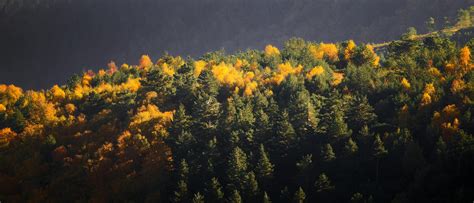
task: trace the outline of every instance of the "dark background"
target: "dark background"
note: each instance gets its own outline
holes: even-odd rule
[[[410,26],[416,27],[420,33],[425,31],[424,23],[431,16],[435,18],[439,27],[445,23],[443,17],[448,16],[453,23],[457,10],[474,4],[474,0],[0,0],[0,83],[12,83],[27,89],[36,89],[47,88],[56,83],[63,83],[73,74],[84,70],[105,67],[108,61],[113,60],[118,64],[125,63],[136,64],[141,54],[149,54],[154,61],[166,51],[173,55],[191,56],[196,57],[206,52],[222,49],[229,53],[250,48],[262,49],[268,43],[281,46],[282,42],[291,37],[301,37],[307,40],[329,42],[353,39],[357,42],[380,42],[395,39]]]

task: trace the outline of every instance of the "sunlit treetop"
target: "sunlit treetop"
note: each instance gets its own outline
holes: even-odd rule
[[[280,55],[280,52],[278,48],[271,45],[267,45],[265,48],[264,52],[265,54],[265,56],[270,57],[276,56]]]
[[[324,68],[321,66],[316,66],[310,70],[306,75],[306,78],[309,80],[311,80],[313,77],[318,76],[324,73]]]
[[[139,61],[139,66],[137,67],[144,69],[151,67],[153,64],[153,63],[149,56],[147,55],[142,55]]]
[[[327,44],[325,43],[321,43],[317,45],[310,45],[309,48],[310,53],[312,54],[314,58],[321,60],[325,58],[323,57],[327,57],[330,61],[334,61],[338,60],[338,49],[336,45],[331,43]]]
[[[207,67],[207,62],[202,60],[199,60],[194,62],[194,75],[195,77],[199,77],[199,76],[204,69],[205,71],[206,65]]]
[[[349,59],[350,61],[350,59],[354,53],[354,49],[356,48],[356,45],[354,41],[353,40],[349,40],[347,43],[347,45],[344,50],[344,59],[348,61]]]
[[[66,96],[65,92],[57,85],[54,85],[52,89],[51,87],[51,90],[50,90],[54,98],[58,100],[64,99]]]

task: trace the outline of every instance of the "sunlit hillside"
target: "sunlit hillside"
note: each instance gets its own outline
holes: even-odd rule
[[[0,84],[0,202],[291,202],[471,202],[474,198],[473,169],[474,135],[474,64],[470,53],[474,48],[474,39],[466,33],[462,35],[465,42],[456,41],[457,28],[468,29],[472,26],[471,15],[474,9],[462,10],[456,26],[422,35],[410,28],[399,40],[380,45],[358,43],[351,40],[336,43],[310,42],[296,37],[286,41],[282,47],[268,45],[259,50],[249,50],[228,55],[221,51],[207,53],[197,58],[165,55],[159,58],[147,55],[129,64],[117,64],[112,61],[101,70],[83,72],[73,76],[66,82],[41,91],[25,90],[12,84]],[[451,29],[453,34],[441,34]]]

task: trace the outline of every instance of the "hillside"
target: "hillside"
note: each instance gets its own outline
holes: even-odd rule
[[[316,43],[293,37],[282,46],[266,45],[263,50],[249,50],[228,55],[221,51],[209,52],[197,58],[166,55],[156,59],[144,54],[135,64],[117,64],[112,61],[103,69],[75,74],[65,83],[40,91],[26,90],[12,84],[0,84],[0,202],[269,202],[471,202],[474,198],[473,172],[474,168],[474,62],[470,53],[474,48],[474,40],[470,34],[471,19],[450,35],[435,33],[420,35],[410,31],[396,41],[380,46],[354,42],[350,40],[334,43]],[[384,46],[384,51],[379,53],[374,49]]]

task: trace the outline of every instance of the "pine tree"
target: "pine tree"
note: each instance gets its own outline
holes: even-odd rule
[[[316,112],[314,107],[311,101],[308,90],[304,90],[297,92],[290,100],[291,105],[289,107],[289,112],[291,120],[290,120],[294,127],[297,134],[300,139],[304,139],[304,136],[308,136],[315,133],[318,125],[318,121]]]
[[[256,117],[255,126],[255,139],[256,143],[262,144],[268,141],[272,128],[270,118],[266,112],[264,110],[260,109],[255,112],[255,119]]]
[[[234,190],[231,197],[230,196],[229,202],[232,203],[241,203],[242,201],[242,199],[238,190]]]
[[[177,176],[178,180],[177,187],[176,191],[174,192],[174,196],[172,200],[175,202],[184,202],[188,200],[188,184],[189,168],[187,163],[185,159],[182,159],[178,168],[177,172],[178,172]]]
[[[199,192],[195,194],[192,200],[193,203],[202,203],[206,202],[204,201],[204,197],[205,196],[201,195]]]
[[[176,92],[176,87],[174,84],[174,78],[167,75],[163,72],[161,68],[154,68],[147,72],[145,77],[140,82],[141,86],[140,91],[144,94],[153,91],[158,93],[158,106],[163,107],[167,107],[167,105],[171,107],[175,105],[168,105],[174,103],[168,101],[175,96]]]
[[[207,189],[208,198],[210,202],[219,202],[223,201],[224,195],[221,185],[216,177],[213,177],[208,185],[208,191]]]
[[[369,103],[367,97],[357,97],[351,101],[351,104],[347,113],[349,127],[354,130],[359,131],[361,126],[369,126],[374,123],[377,117],[372,106]]]
[[[304,156],[295,164],[300,172],[305,174],[307,172],[312,168],[312,154],[308,154]]]
[[[292,125],[289,121],[289,119],[287,111],[284,111],[278,118],[276,122],[275,129],[275,137],[273,137],[272,141],[273,149],[279,156],[277,157],[287,157],[294,144],[295,144],[296,134]]]
[[[173,158],[176,160],[180,160],[184,158],[188,158],[189,155],[193,153],[194,145],[196,141],[192,134],[189,131],[191,124],[191,117],[186,114],[185,110],[184,105],[180,104],[173,117],[172,125],[169,129],[169,136],[165,140],[168,146],[170,146],[173,151]]]
[[[245,180],[244,189],[245,187],[245,196],[247,197],[247,201],[251,201],[252,199],[254,202],[259,190],[257,181],[253,170],[246,175]]]
[[[331,182],[327,176],[323,173],[321,173],[318,178],[318,179],[315,183],[316,190],[318,193],[330,191],[334,189],[335,188],[331,183]]]
[[[342,111],[338,110],[335,110],[332,119],[332,121],[328,128],[327,133],[330,139],[334,140],[335,141],[346,138],[346,137],[350,136],[352,132],[351,131],[348,127],[344,120],[344,116]]]
[[[306,195],[301,187],[299,187],[299,188],[295,193],[293,198],[293,202],[298,203],[303,203],[306,197]]]
[[[377,134],[375,137],[375,139],[373,145],[373,154],[376,159],[376,185],[378,184],[379,174],[379,165],[380,159],[388,153],[383,144],[383,141],[381,140],[379,135]]]
[[[247,169],[247,157],[244,151],[242,151],[239,147],[235,147],[230,156],[228,161],[228,165],[227,174],[230,181],[230,184],[231,188],[238,189],[242,189],[245,181],[245,177]]]
[[[379,158],[380,158],[387,154],[389,152],[385,149],[383,141],[381,140],[379,135],[378,134],[374,137],[375,139],[373,145],[373,153],[374,157]]]
[[[436,143],[436,147],[435,152],[436,150],[436,156],[437,154],[438,158],[442,160],[446,154],[447,150],[447,147],[445,142],[444,141],[441,136],[439,136],[437,141]]]
[[[349,138],[346,142],[344,148],[344,152],[346,156],[350,156],[355,154],[356,152],[357,154],[358,148],[358,147],[356,143],[351,139],[353,138]]]
[[[271,200],[267,193],[268,192],[264,192],[263,194],[263,198],[262,203],[271,203]]]
[[[328,143],[323,146],[321,150],[321,154],[322,160],[328,162],[333,160],[336,159],[336,156],[331,145],[331,144]]]
[[[260,180],[268,180],[272,178],[273,176],[274,166],[270,161],[269,157],[265,149],[263,144],[260,144],[260,149],[259,147],[260,152],[259,154],[260,156],[258,160],[256,168],[257,174]]]
[[[202,138],[198,140],[199,143],[206,144],[209,139],[215,136],[217,129],[219,121],[220,113],[220,104],[214,96],[203,94],[198,96],[193,106],[194,109],[193,114],[193,118],[196,118],[194,133],[196,137]]]

